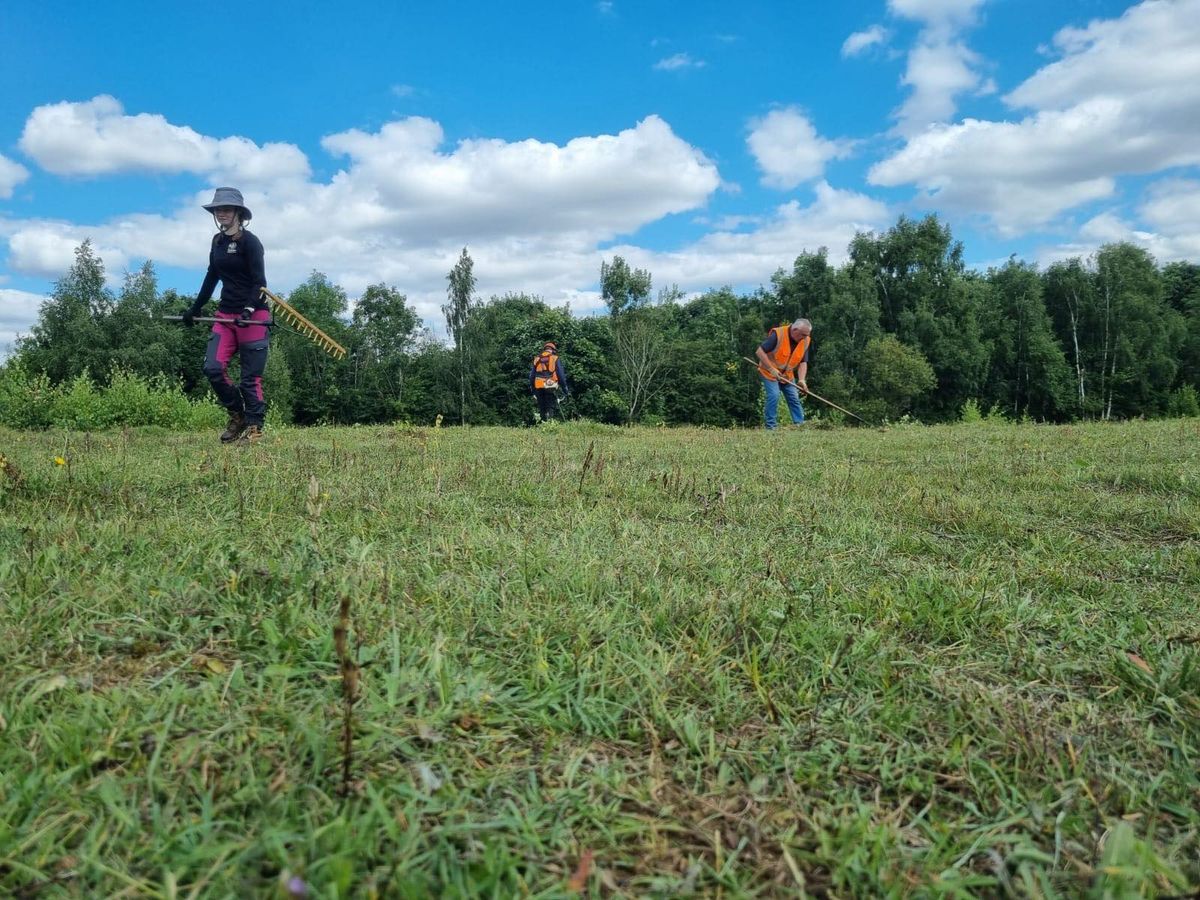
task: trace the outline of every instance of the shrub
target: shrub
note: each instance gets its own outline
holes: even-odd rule
[[[104,393],[104,400],[112,424],[126,426],[155,425],[171,428],[186,427],[190,416],[190,403],[182,391],[182,385],[161,374],[141,377],[127,370],[120,369],[113,372],[107,389]]]
[[[181,427],[191,430],[205,430],[222,426],[226,420],[226,411],[210,397],[202,400],[190,401],[187,420]]]
[[[44,373],[30,374],[18,363],[13,362],[0,371],[0,424],[16,429],[46,428],[52,424],[52,406],[58,392]]]
[[[983,419],[989,424],[998,425],[1010,424],[1011,420],[1006,415],[998,404],[991,406]]]
[[[1189,384],[1185,384],[1170,393],[1167,403],[1167,417],[1176,418],[1200,417],[1200,399],[1195,388]]]
[[[113,423],[103,398],[92,381],[89,372],[85,370],[57,392],[50,404],[51,410],[50,414],[51,424],[63,428],[82,431],[99,430]]]
[[[68,383],[54,387],[44,373],[31,374],[15,362],[0,371],[0,425],[18,429],[57,427],[75,430],[88,431],[117,426],[144,426],[174,429],[207,429],[224,423],[225,413],[210,396],[197,401],[189,400],[178,381],[160,373],[145,378],[125,369],[113,370],[108,387],[98,387],[86,371]]]
[[[983,421],[983,415],[978,402],[974,399],[968,399],[963,405],[960,414],[960,422],[967,424],[975,424]]]

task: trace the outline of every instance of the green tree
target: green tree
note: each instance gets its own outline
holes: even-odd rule
[[[407,298],[393,287],[381,283],[368,286],[356,304],[352,319],[351,337],[354,420],[359,421],[386,421],[396,418],[404,407],[407,369],[421,327],[419,314],[407,303]]]
[[[842,405],[856,405],[871,398],[874,391],[861,370],[866,346],[881,335],[879,302],[874,281],[866,272],[847,266],[837,271],[831,281],[828,291],[817,294],[817,301],[809,307],[807,316],[813,323],[813,360],[808,379],[815,389]]]
[[[850,272],[859,278],[869,278],[877,287],[883,330],[921,352],[933,368],[937,381],[936,390],[923,395],[915,411],[924,418],[947,421],[956,418],[963,403],[980,391],[988,361],[988,350],[983,344],[976,312],[986,293],[977,281],[965,277],[962,243],[954,240],[949,228],[932,215],[917,223],[903,216],[885,235],[857,234],[850,246]]]
[[[982,398],[986,406],[1005,410],[1015,420],[1027,415],[1044,420],[1055,420],[1069,413],[1071,402],[1071,377],[1068,363],[1044,303],[1041,277],[1034,266],[1012,258],[1002,268],[990,270],[986,278],[990,291],[979,308],[983,338],[990,352],[990,361]]]
[[[511,293],[490,300],[473,310],[468,328],[473,357],[473,384],[471,420],[481,424],[528,424],[532,422],[532,408],[529,398],[528,374],[532,358],[546,340],[554,340],[565,351],[570,327],[570,315],[564,311],[551,310],[540,297]]]
[[[1186,336],[1183,318],[1165,302],[1161,277],[1153,257],[1144,249],[1128,243],[1104,245],[1096,254],[1096,292],[1103,309],[1103,339],[1101,350],[1100,388],[1104,399],[1103,418],[1164,414],[1178,370],[1178,354]]]
[[[600,281],[602,297],[608,306],[611,315],[616,316],[623,312],[647,305],[652,289],[652,278],[648,271],[640,269],[631,269],[627,262],[620,256],[614,256],[612,263],[601,261]]]
[[[836,271],[827,261],[827,248],[822,247],[816,252],[803,252],[795,260],[790,273],[785,273],[783,269],[777,270],[772,279],[774,302],[767,305],[765,310],[770,316],[763,323],[765,330],[789,322],[801,317],[811,318],[815,310],[828,307],[833,296]]]
[[[1177,380],[1180,385],[1200,387],[1200,265],[1187,262],[1173,262],[1163,267],[1161,274],[1165,303],[1182,317],[1184,326],[1183,342],[1179,352],[1179,369]]]
[[[203,381],[200,365],[208,335],[208,329],[182,327],[180,323],[164,321],[162,316],[177,314],[185,304],[172,290],[160,296],[153,262],[146,261],[137,272],[126,273],[120,293],[111,312],[99,320],[110,349],[107,369],[96,374],[104,378],[117,369],[146,377],[161,374],[193,384]]]
[[[1106,419],[1165,413],[1179,369],[1179,353],[1187,338],[1185,318],[1164,299],[1162,278],[1152,257],[1143,249],[1125,242],[1103,246],[1086,265],[1077,258],[1052,266],[1045,275],[1045,295],[1059,335],[1075,368],[1075,398],[1082,415]]]
[[[303,336],[279,328],[273,336],[273,353],[281,353],[285,357],[291,382],[293,419],[300,424],[313,424],[321,422],[347,422],[353,419],[347,401],[352,381],[352,367],[349,360],[336,360]],[[314,271],[307,280],[284,299],[335,340],[344,345],[349,342],[348,328],[344,321],[348,300],[345,291],[322,273]]]
[[[469,359],[467,335],[470,316],[473,309],[477,304],[474,295],[476,279],[473,273],[473,260],[464,246],[458,261],[447,276],[447,302],[442,308],[450,335],[454,342],[458,365],[459,402],[460,424],[466,424],[467,392]]]
[[[866,411],[895,419],[910,410],[914,401],[934,388],[936,379],[933,369],[918,349],[904,345],[893,335],[885,335],[869,342],[864,351],[862,362],[863,378],[871,385],[875,400]]]
[[[752,421],[757,415],[757,399],[760,388],[755,370],[744,363],[742,357],[753,355],[754,348],[762,339],[760,309],[744,302],[727,287],[707,292],[673,310],[667,333],[673,336],[669,349],[675,361],[670,373],[669,389],[661,393],[662,416],[671,424],[689,423],[724,427]]]
[[[85,371],[98,375],[106,374],[110,367],[111,347],[101,320],[113,310],[115,299],[106,287],[103,262],[95,253],[89,239],[76,249],[74,264],[56,283],[51,295],[41,306],[38,320],[28,335],[17,340],[16,353],[27,371],[45,373],[54,385],[69,381]]]
[[[1064,348],[1072,373],[1072,388],[1073,405],[1078,415],[1086,416],[1095,408],[1089,401],[1088,388],[1092,371],[1091,342],[1095,304],[1093,281],[1078,257],[1051,265],[1043,275],[1043,294],[1057,335]]]

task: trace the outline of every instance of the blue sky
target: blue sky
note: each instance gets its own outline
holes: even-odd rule
[[[780,2],[701,2],[349,3],[102,4],[54,1],[6,6],[0,102],[0,345],[27,328],[80,241],[90,236],[114,281],[153,258],[163,286],[193,294],[202,279],[212,221],[199,207],[219,184],[243,189],[267,251],[268,280],[285,293],[318,269],[355,295],[380,280],[402,290],[438,331],[446,274],[464,245],[473,254],[481,296],[524,290],[584,312],[595,308],[599,262],[616,254],[653,271],[656,287],[752,289],[804,250],[825,246],[839,262],[855,230],[886,229],[901,214],[939,213],[964,243],[970,264],[983,268],[1014,254],[1042,264],[1122,238],[1139,242],[1164,261],[1200,257],[1200,0],[1034,2],[1030,0],[891,0],[845,5]]]

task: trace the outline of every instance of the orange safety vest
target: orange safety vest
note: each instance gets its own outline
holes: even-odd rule
[[[772,329],[777,338],[777,345],[773,354],[772,359],[775,364],[784,374],[788,379],[795,380],[794,372],[803,360],[808,349],[811,339],[811,335],[803,336],[793,348],[790,336],[790,323]],[[773,374],[760,365],[758,371],[766,378],[773,381],[777,380]]]
[[[535,357],[533,363],[535,389],[554,389],[558,387],[557,374],[558,355],[548,352],[544,352]]]

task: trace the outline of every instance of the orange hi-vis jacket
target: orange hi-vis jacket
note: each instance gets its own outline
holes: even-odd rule
[[[811,335],[802,337],[793,347],[790,335],[790,323],[771,329],[776,335],[777,344],[772,359],[777,368],[781,370],[788,379],[794,380],[797,367],[804,359],[811,340]],[[760,365],[758,371],[766,378],[773,381],[777,380],[774,374]]]
[[[534,388],[539,390],[544,389],[553,389],[558,387],[557,372],[558,355],[544,350],[533,360],[534,378]]]

